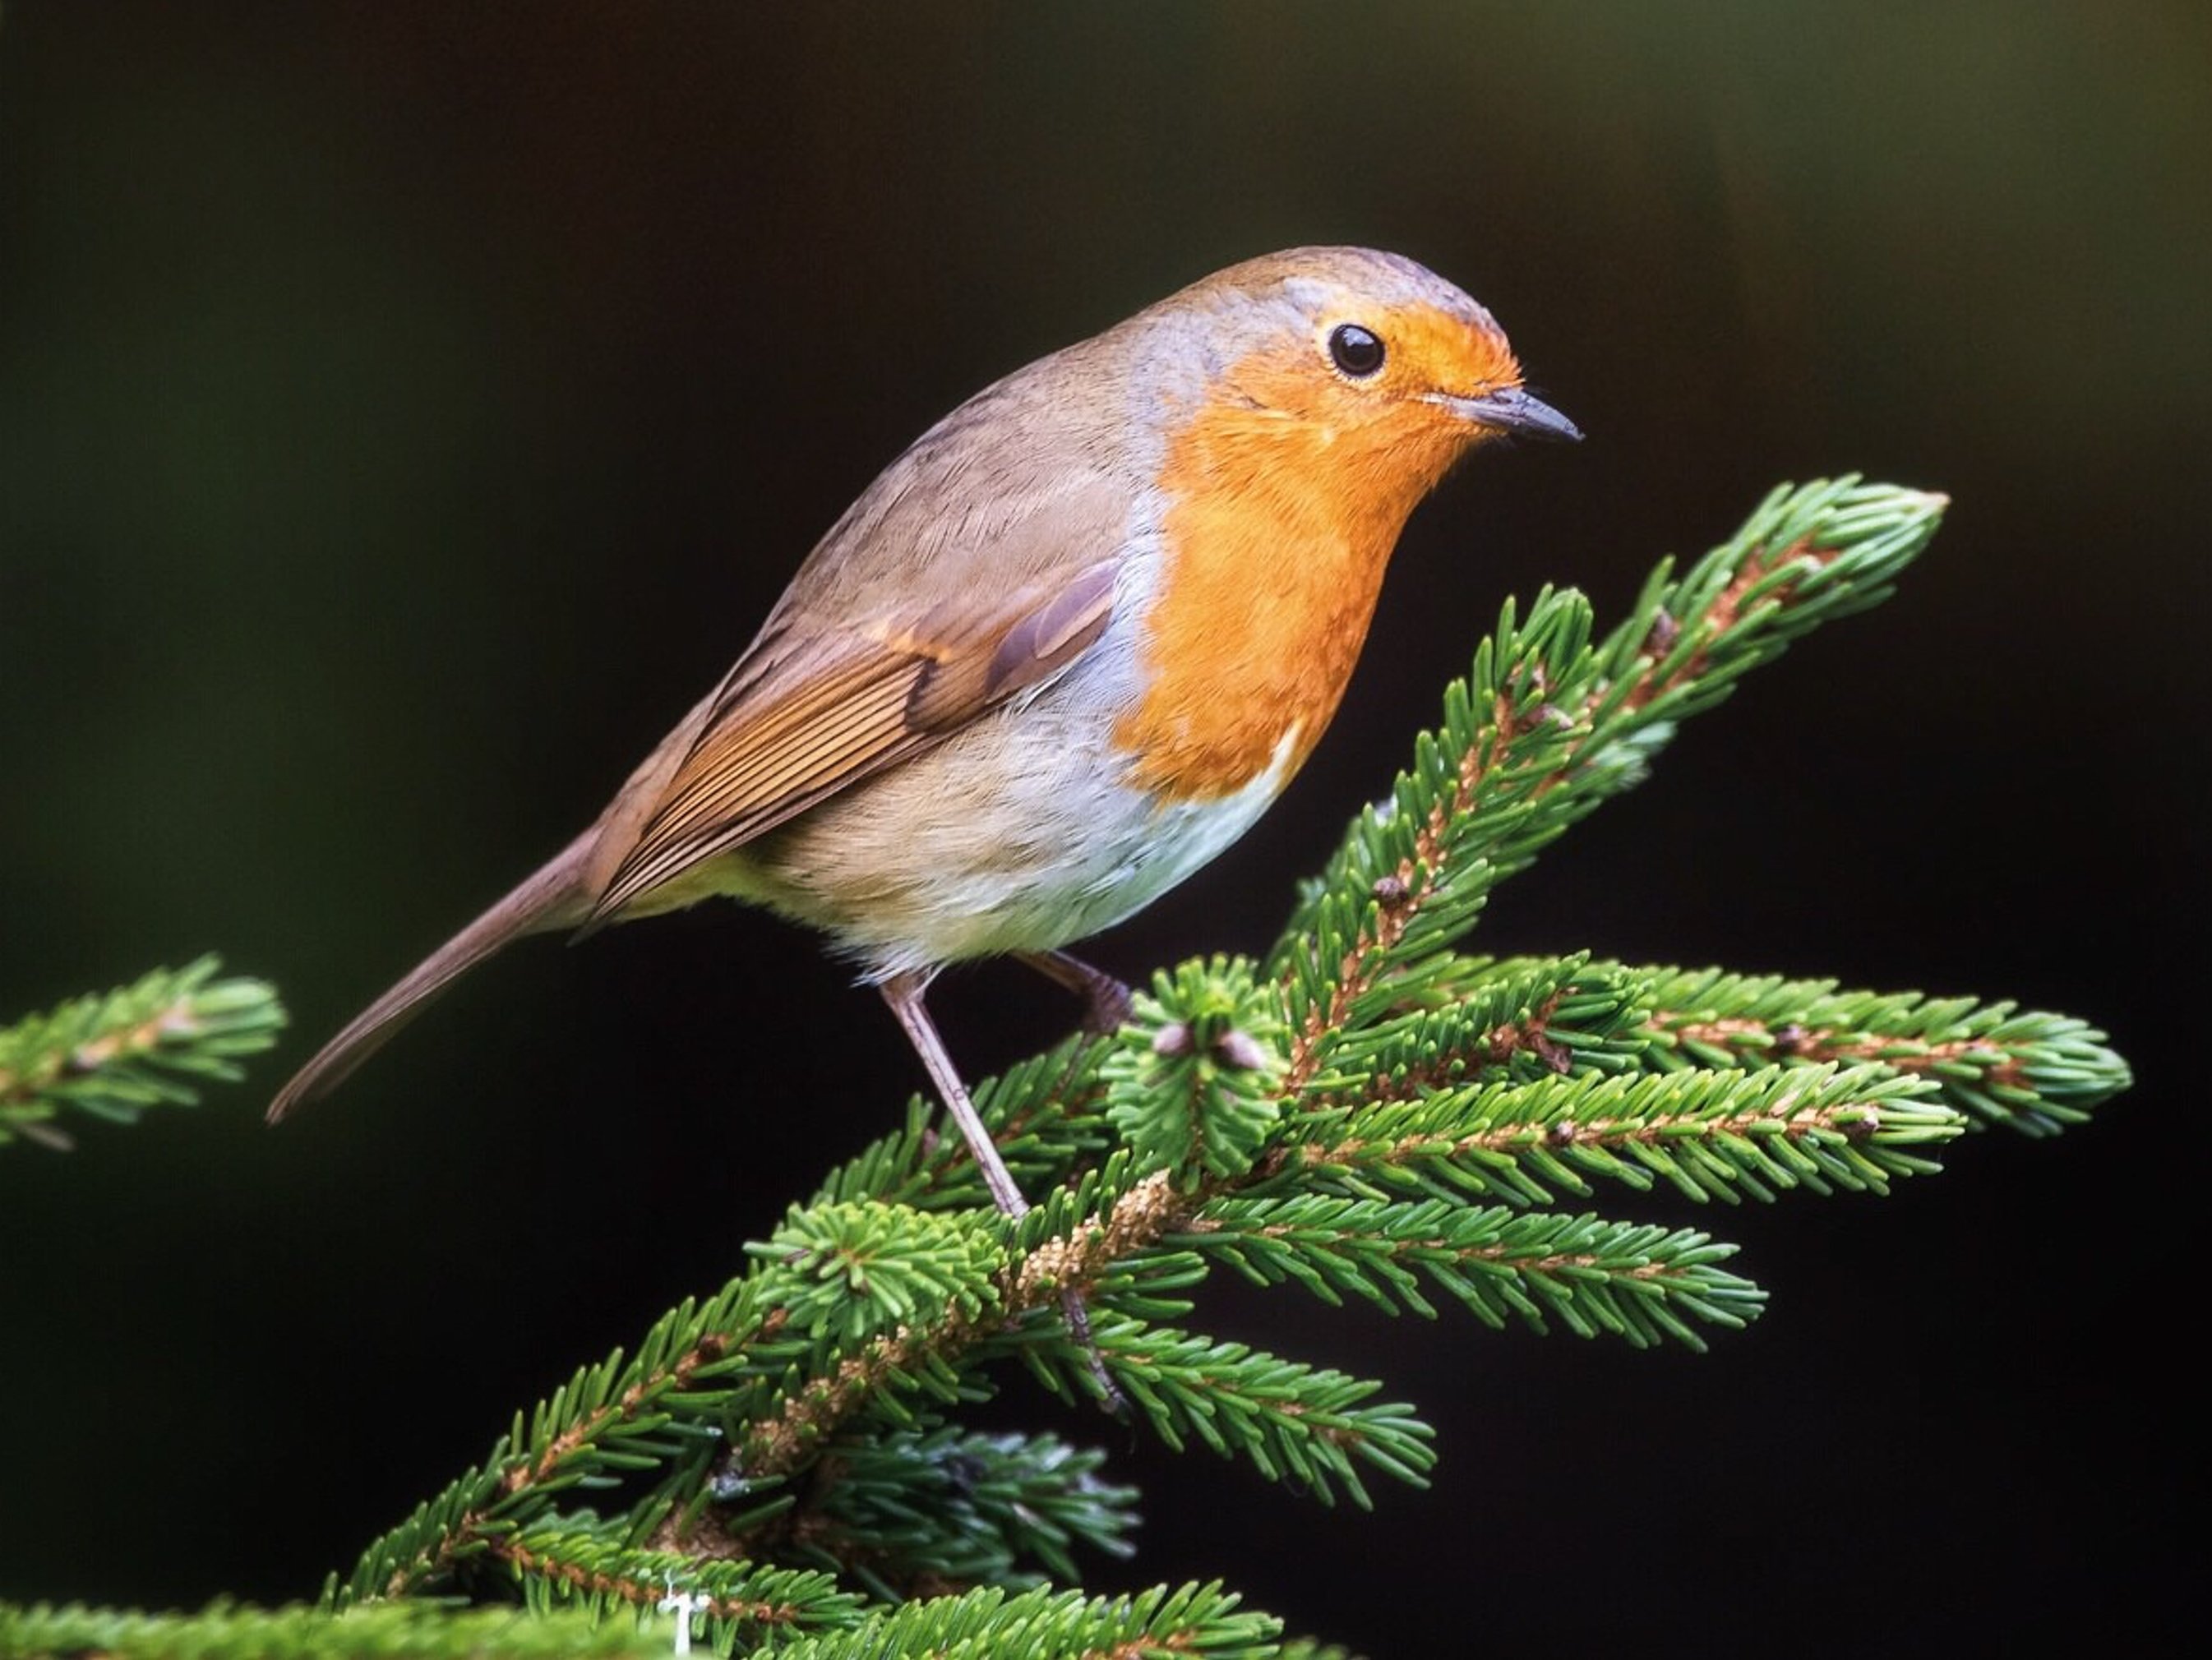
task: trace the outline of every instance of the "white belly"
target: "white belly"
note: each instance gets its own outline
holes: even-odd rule
[[[1195,802],[1169,802],[1127,783],[1127,760],[1111,748],[1114,709],[1070,675],[1029,704],[989,716],[937,748],[860,785],[654,895],[656,911],[718,893],[757,903],[829,934],[839,953],[856,958],[869,981],[912,969],[1012,951],[1051,949],[1100,930],[1134,913],[1218,855],[1251,825],[1288,782],[1297,734],[1287,735],[1267,769],[1233,795]]]

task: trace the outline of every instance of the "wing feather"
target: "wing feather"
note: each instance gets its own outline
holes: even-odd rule
[[[604,921],[648,891],[767,832],[854,783],[935,745],[983,713],[1073,664],[1102,634],[1111,615],[1118,559],[1087,565],[1057,583],[1034,583],[999,597],[975,594],[903,628],[842,628],[794,640],[787,631],[766,633],[707,705],[684,758],[669,774],[634,842],[615,866],[592,911],[592,922]]]

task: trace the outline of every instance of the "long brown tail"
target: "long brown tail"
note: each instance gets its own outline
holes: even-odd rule
[[[580,924],[589,913],[592,896],[586,892],[582,875],[598,836],[597,827],[582,834],[390,989],[330,1040],[277,1094],[268,1109],[267,1119],[274,1124],[300,1105],[336,1087],[451,981],[520,936]]]

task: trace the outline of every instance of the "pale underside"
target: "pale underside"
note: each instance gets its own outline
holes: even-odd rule
[[[1127,781],[1127,760],[1108,749],[1110,728],[1079,684],[1085,663],[1017,712],[986,719],[914,760],[864,783],[747,844],[702,863],[636,901],[632,914],[652,914],[718,894],[758,904],[821,931],[872,980],[974,957],[1054,948],[1100,931],[1142,909],[1233,844],[1272,803],[1291,773],[1296,733],[1287,734],[1273,763],[1243,789],[1224,797],[1172,802]]]

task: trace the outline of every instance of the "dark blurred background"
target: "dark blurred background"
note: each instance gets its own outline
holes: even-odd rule
[[[2201,453],[2212,423],[2212,13],[2197,3],[974,7],[760,12],[731,4],[18,4],[0,33],[0,1016],[213,949],[281,986],[296,1016],[283,1049],[198,1110],[0,1159],[0,1595],[156,1604],[295,1597],[485,1449],[513,1409],[729,1271],[825,1166],[888,1128],[918,1071],[884,1012],[799,932],[726,906],[502,960],[417,1026],[340,1096],[270,1133],[259,1109],[286,1069],[416,956],[568,836],[737,651],[810,543],[902,444],[982,383],[1235,258],[1300,241],[1364,241],[1414,254],[1488,301],[1586,445],[1484,454],[1416,516],[1337,727],[1275,813],[1220,863],[1091,952],[1128,976],[1203,950],[1260,948],[1354,806],[1382,791],[1505,594],[1570,581],[1617,615],[1656,554],[1708,546],[1777,481],[1853,470],[1954,494],[1951,522],[1888,607],[1817,635],[1686,734],[1650,784],[1583,827],[1494,903],[1482,939],[2020,999],[2105,1025],[2142,1080],[2094,1125],[2047,1145],[1980,1136],[1893,1197],[1701,1213],[1774,1296],[1768,1318],[1701,1357],[1380,1318],[1210,1287],[1200,1323],[1382,1379],[1440,1430],[1434,1490],[1379,1488],[1374,1517],[1284,1499],[1246,1468],[1124,1446],[1149,1499],[1142,1555],[1098,1584],[1222,1575],[1298,1628],[1401,1656],[1456,1648],[1831,1654],[1988,1652],[2071,1636],[2150,1653],[2200,1569],[2190,1325],[2189,1056],[2201,999],[2194,839],[2208,697]],[[1070,1009],[1012,969],[957,974],[935,1001],[971,1076],[1050,1040]],[[1125,1438],[1011,1379],[1005,1411],[1088,1441]],[[1613,1214],[1676,1214],[1607,1190]]]

